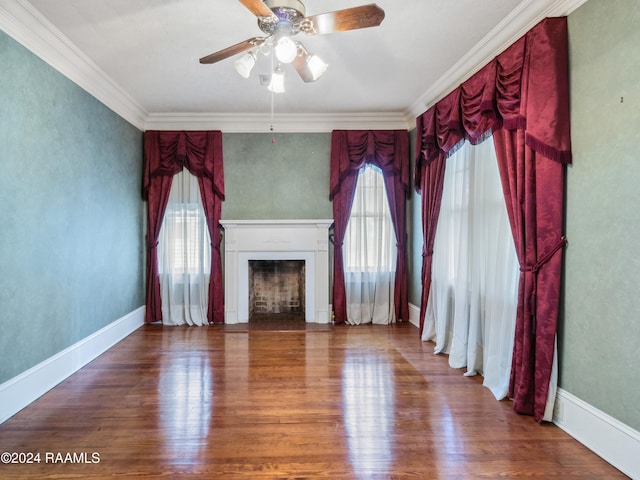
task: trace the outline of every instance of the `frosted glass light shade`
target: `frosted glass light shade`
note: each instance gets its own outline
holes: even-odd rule
[[[298,48],[294,41],[289,38],[285,36],[279,39],[275,47],[275,53],[277,58],[281,63],[285,64],[289,64],[294,60],[297,55]]]
[[[271,77],[271,81],[267,87],[268,90],[274,93],[281,93],[285,92],[284,83],[284,75],[279,69],[274,71]]]
[[[312,55],[308,57],[307,61],[309,69],[310,70],[314,81],[321,77],[328,68],[328,64],[326,63],[316,55]]]
[[[256,62],[256,57],[254,53],[249,52],[241,57],[234,62],[234,65],[238,73],[244,78],[248,78]]]

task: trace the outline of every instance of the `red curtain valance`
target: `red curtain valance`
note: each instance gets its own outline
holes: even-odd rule
[[[416,165],[414,180],[414,187],[420,191],[421,177],[425,166],[442,154],[447,156],[464,138],[476,145],[495,130],[502,127],[508,130],[524,129],[526,133],[525,141],[527,146],[553,160],[567,164],[571,162],[569,117],[566,18],[546,18],[465,82],[417,118]]]
[[[147,199],[152,178],[159,176],[173,176],[185,167],[195,176],[208,178],[212,181],[215,194],[224,201],[224,183],[222,145],[222,133],[218,131],[146,131],[145,136],[145,163],[143,177],[143,197]]]
[[[387,175],[397,175],[400,182],[408,193],[409,187],[409,168],[406,156],[408,149],[408,131],[392,130],[365,131],[337,130],[332,133],[331,167],[330,182],[330,199],[333,199],[346,175],[354,175],[363,166],[367,163],[371,163],[377,166]]]

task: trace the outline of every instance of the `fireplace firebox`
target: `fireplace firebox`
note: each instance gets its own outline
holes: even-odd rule
[[[249,260],[249,321],[256,315],[275,314],[290,314],[297,315],[304,314],[305,308],[305,260]]]

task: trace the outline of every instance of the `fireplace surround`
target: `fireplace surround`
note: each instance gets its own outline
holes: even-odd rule
[[[304,261],[304,287],[305,321],[309,323],[330,323],[329,296],[329,229],[334,220],[322,219],[311,220],[221,220],[220,223],[224,229],[225,320],[226,324],[247,323],[250,315],[249,298],[249,260],[293,260]]]

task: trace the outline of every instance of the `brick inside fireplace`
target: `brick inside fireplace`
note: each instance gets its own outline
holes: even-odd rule
[[[305,316],[305,260],[249,260],[249,321],[256,315],[264,316],[265,315],[288,314]]]

